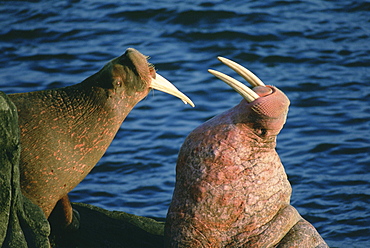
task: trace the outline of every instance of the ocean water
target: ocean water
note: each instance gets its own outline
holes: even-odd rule
[[[279,0],[251,1],[200,0],[184,1],[147,0],[141,1],[93,0],[43,1],[0,1],[0,90],[9,93],[32,91],[66,86],[80,82],[97,71],[109,60],[120,55],[130,46],[150,56],[159,73],[171,81],[194,101],[197,107],[191,108],[172,96],[156,91],[151,92],[129,115],[105,155],[83,182],[70,193],[72,201],[89,203],[108,209],[161,219],[165,218],[174,187],[177,154],[187,134],[206,120],[236,105],[242,97],[207,72],[208,67],[239,77],[217,60],[217,56],[224,56],[239,62],[254,72],[267,84],[275,85],[285,92],[291,101],[287,123],[278,138],[277,148],[293,188],[292,203],[304,217],[313,224],[331,247],[370,247],[370,14],[370,1]]]

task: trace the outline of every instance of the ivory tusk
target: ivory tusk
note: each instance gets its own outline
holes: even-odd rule
[[[219,60],[223,63],[228,66],[236,72],[241,76],[247,81],[251,84],[252,87],[261,86],[265,86],[265,85],[257,76],[247,69],[239,64],[229,59],[222,57],[218,57]]]
[[[184,94],[180,91],[171,83],[166,79],[157,73],[156,72],[156,77],[152,79],[150,87],[157,90],[170,94],[179,98],[186,104],[188,104],[192,106],[193,107],[195,106],[193,102]]]
[[[256,93],[251,89],[239,81],[223,73],[210,69],[207,71],[212,74],[226,83],[230,86],[242,96],[246,101],[251,102],[259,98],[259,95]]]

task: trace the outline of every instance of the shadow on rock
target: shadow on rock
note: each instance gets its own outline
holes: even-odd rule
[[[70,248],[75,247],[113,247],[138,248],[142,247],[155,248],[163,247],[164,243],[164,222],[160,222],[153,219],[134,215],[123,212],[114,211],[110,211],[91,205],[80,203],[73,203],[73,208],[79,212],[80,216],[80,226],[78,230],[70,231],[71,232],[65,231],[56,235],[52,233],[51,240],[53,247],[57,247],[59,248],[66,247]]]

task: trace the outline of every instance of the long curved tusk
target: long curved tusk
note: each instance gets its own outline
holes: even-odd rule
[[[256,93],[251,89],[239,81],[227,75],[222,73],[215,70],[209,69],[208,72],[212,74],[226,83],[230,86],[242,96],[247,102],[251,102],[259,98],[259,95]]]
[[[229,59],[222,57],[218,57],[219,60],[223,63],[228,66],[236,72],[252,85],[252,87],[261,86],[265,86],[265,85],[257,76],[247,69],[239,64]]]
[[[186,104],[188,104],[192,106],[193,107],[195,107],[194,103],[184,94],[180,91],[171,83],[166,79],[157,73],[156,72],[156,77],[151,79],[153,80],[151,82],[150,88],[154,89],[170,94],[179,98]]]

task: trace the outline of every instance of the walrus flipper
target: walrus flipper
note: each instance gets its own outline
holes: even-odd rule
[[[70,201],[68,195],[66,195],[60,199],[57,203],[49,218],[48,219],[52,228],[52,230],[60,230],[71,231],[79,229],[79,226],[80,216],[77,210],[73,209]]]

